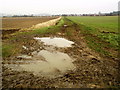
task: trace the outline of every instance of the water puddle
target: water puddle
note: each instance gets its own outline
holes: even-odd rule
[[[63,48],[67,47],[71,47],[74,42],[67,40],[63,38],[59,38],[55,37],[54,38],[46,37],[42,38],[36,37],[34,39],[44,43],[45,45],[49,45],[52,47],[49,47],[45,46],[44,49],[46,50],[36,51],[31,52],[31,56],[25,55],[21,55],[16,57],[21,59],[19,60],[21,61],[17,60],[15,64],[12,64],[7,66],[13,70],[20,71],[24,71],[31,72],[35,75],[48,77],[53,78],[61,76],[68,72],[72,70],[72,72],[75,68],[75,67],[73,63],[74,60],[66,54],[58,51],[55,51],[57,50],[53,47]],[[28,48],[24,46],[23,46],[24,49]]]
[[[73,70],[74,68],[74,64],[73,66],[72,60],[67,54],[56,51],[57,52],[52,52],[44,50],[43,50],[39,52],[37,56],[41,56],[45,58],[45,60],[43,60],[40,62],[32,63],[30,64],[20,65],[25,71],[29,71],[34,73],[36,75],[42,75],[50,77],[56,77],[61,75],[67,71],[69,70]]]
[[[42,38],[36,37],[33,39],[40,41],[40,42],[44,42],[45,45],[51,45],[57,47],[71,47],[72,44],[74,44],[74,42],[67,40],[68,39],[53,37],[55,38],[47,37]]]
[[[22,56],[17,56],[17,58],[27,59],[31,59],[33,57],[26,55],[20,55]]]
[[[61,76],[68,71],[74,70],[75,68],[74,64],[71,62],[73,62],[72,58],[70,58],[67,54],[60,52],[56,51],[52,52],[45,50],[41,50],[41,51],[37,53],[38,54],[32,57],[33,62],[31,62],[27,64],[25,63],[26,64],[14,65],[9,66],[11,65],[8,66],[10,67],[14,70],[21,71],[26,71],[31,72],[35,75],[41,76],[45,76],[51,78],[53,78]]]

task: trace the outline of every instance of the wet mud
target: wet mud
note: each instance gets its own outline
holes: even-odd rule
[[[90,49],[87,45],[83,35],[81,34],[80,33],[80,27],[79,27],[74,23],[71,24],[69,20],[66,20],[65,24],[61,27],[59,28],[62,30],[53,34],[51,33],[43,35],[35,35],[31,36],[32,40],[22,46],[22,51],[20,54],[13,57],[9,57],[8,59],[4,59],[3,64],[3,87],[6,88],[58,88],[104,88],[117,87],[120,85],[118,81],[119,72],[118,71],[118,63],[115,59],[102,56]],[[66,30],[73,30],[71,35],[66,35]],[[28,39],[30,37],[24,36]],[[59,43],[59,42],[63,42],[64,43]]]

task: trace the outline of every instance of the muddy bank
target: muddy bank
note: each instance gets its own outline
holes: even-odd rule
[[[14,33],[20,30],[21,29],[5,29],[7,30],[3,29],[5,30],[0,30],[0,32],[2,32],[3,37],[5,35]]]

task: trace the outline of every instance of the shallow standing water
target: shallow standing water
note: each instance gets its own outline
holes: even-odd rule
[[[38,38],[40,37],[36,37],[33,39],[40,41],[40,42],[44,42],[45,45],[50,45],[58,47],[71,47],[72,44],[74,44],[74,42],[68,40],[63,38],[53,37],[55,38],[48,37]]]
[[[22,60],[22,64],[12,64],[6,65],[13,70],[20,71],[26,71],[31,72],[35,75],[40,76],[45,76],[51,78],[53,78],[61,76],[67,72],[68,71],[74,70],[75,68],[74,64],[71,62],[75,61],[66,54],[61,52],[55,51],[53,52],[45,50],[42,50],[39,52],[29,60],[26,61],[29,63],[23,63],[23,62]],[[26,62],[25,60],[24,62]]]
[[[23,69],[26,71],[30,71],[34,73],[36,75],[42,75],[50,77],[56,77],[63,74],[64,73],[69,70],[74,70],[75,67],[74,66],[72,62],[72,60],[67,54],[56,51],[57,52],[52,52],[45,50],[40,51],[37,55],[38,57],[40,56],[44,57],[45,60],[41,60],[36,62],[37,63],[33,63],[22,65],[20,65],[22,68]]]
[[[22,64],[17,64],[16,66],[12,65],[9,65],[9,68],[10,66],[13,70],[22,71],[26,71],[31,72],[35,75],[42,76],[44,76],[52,78],[58,77],[63,75],[69,71],[74,70],[75,68],[74,64],[72,63],[74,60],[66,54],[55,50],[53,47],[53,49],[49,49],[52,47],[47,47],[49,48],[45,48],[45,50],[41,50],[38,52],[34,51],[33,53],[32,51],[32,56],[22,55],[17,57],[20,58],[26,59],[25,60],[24,62],[29,61],[29,63],[23,63],[23,61],[22,60]],[[42,38],[37,38],[39,37],[33,39],[40,41],[38,42],[44,42],[45,45],[50,45],[60,48],[71,47],[72,44],[74,44],[74,42],[66,40],[67,39],[61,38],[56,38],[58,37],[52,38],[48,37]]]

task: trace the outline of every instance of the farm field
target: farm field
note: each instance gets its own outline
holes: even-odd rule
[[[101,31],[110,32],[118,32],[118,16],[98,16],[100,17],[96,16],[97,17],[92,16],[94,17],[88,16],[84,17],[86,16],[77,17],[73,16],[75,17],[67,17],[77,23],[85,25],[91,27],[98,29],[98,31],[103,32]]]
[[[80,26],[82,31],[80,32],[83,33],[85,35],[85,39],[89,42],[87,42],[89,47],[90,47],[96,51],[101,53],[102,54],[107,55],[111,55],[117,57],[119,45],[118,44],[118,17],[116,16],[108,16],[92,17],[89,16],[85,17],[66,17],[76,23]]]
[[[92,21],[92,18],[95,20],[101,17],[62,17],[57,23],[56,25],[47,27],[39,28],[22,32],[15,32],[14,34],[10,34],[7,38],[3,38],[2,41],[2,55],[3,59],[2,63],[3,63],[2,67],[3,73],[3,88],[119,88],[119,67],[118,63],[119,59],[116,55],[117,55],[118,45],[116,44],[117,42],[117,38],[118,34],[117,30],[113,33],[112,29],[108,29],[109,25],[104,29],[104,31],[101,30],[102,26],[96,25],[97,22],[102,23],[97,20],[96,23],[92,22],[93,23],[86,23]],[[102,17],[102,18],[103,22],[110,23],[109,17]],[[82,19],[86,20],[83,25]],[[103,19],[105,18],[109,18],[108,20]],[[113,19],[113,21],[115,21],[116,22],[117,21]],[[99,30],[96,28],[100,28]],[[88,19],[85,18],[90,18]]]
[[[32,27],[38,24],[46,22],[53,19],[58,18],[56,17],[4,17],[6,18],[2,18],[2,29],[0,29],[0,31],[2,31],[3,38],[4,38],[10,34],[21,30],[24,30],[22,31],[27,30]],[[30,30],[32,30],[31,28]]]
[[[3,30],[16,29],[22,29],[32,27],[32,25],[35,25],[39,23],[47,21],[53,19],[57,18],[55,17],[4,17],[6,18],[2,18],[2,28]]]

